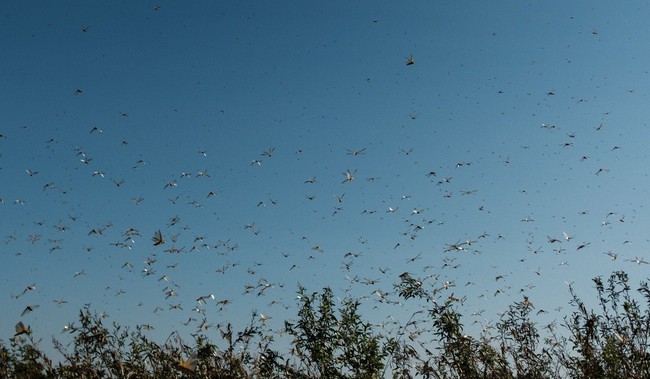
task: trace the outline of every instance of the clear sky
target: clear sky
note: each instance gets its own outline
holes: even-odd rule
[[[594,277],[625,269],[636,283],[646,277],[649,247],[648,158],[649,10],[648,2],[574,1],[514,1],[300,2],[9,2],[0,9],[0,109],[0,231],[2,235],[0,275],[0,338],[7,340],[20,319],[48,344],[52,336],[63,339],[62,326],[76,319],[84,303],[122,325],[151,324],[151,337],[161,343],[175,329],[187,336],[205,319],[215,327],[206,332],[218,341],[218,323],[245,324],[253,311],[268,318],[268,328],[279,331],[285,319],[294,319],[298,283],[313,292],[329,285],[337,296],[367,297],[362,308],[370,321],[407,320],[419,303],[398,304],[392,288],[404,271],[442,290],[440,296],[465,297],[466,326],[477,329],[525,294],[543,313],[540,320],[560,320],[569,312],[567,282],[589,298]],[[159,229],[165,242],[155,247],[152,238]],[[202,305],[197,297],[215,294]],[[27,305],[40,307],[21,316]]]

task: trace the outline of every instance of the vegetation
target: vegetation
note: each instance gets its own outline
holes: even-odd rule
[[[477,336],[465,335],[459,308],[462,300],[452,296],[442,299],[434,297],[436,292],[424,288],[423,282],[404,274],[394,288],[405,302],[422,302],[423,310],[416,313],[427,316],[417,323],[411,320],[393,335],[361,318],[358,301],[346,299],[337,307],[331,290],[327,287],[319,293],[307,293],[306,289],[299,288],[299,308],[297,321],[285,321],[283,332],[291,339],[291,351],[281,352],[273,349],[274,336],[267,334],[263,320],[253,317],[247,327],[236,333],[229,324],[220,328],[223,347],[219,347],[201,334],[194,335],[190,346],[174,332],[162,345],[148,340],[141,325],[132,330],[116,324],[105,325],[102,317],[84,308],[79,313],[79,326],[71,330],[74,343],[67,347],[55,340],[55,346],[65,359],[55,365],[39,348],[28,327],[6,342],[0,343],[0,377],[13,378],[341,378],[409,378],[413,377],[442,378],[650,378],[650,289],[645,281],[635,291],[629,286],[627,274],[617,271],[605,281],[601,277],[594,278],[599,308],[590,310],[570,287],[572,311],[559,326],[555,324],[540,326],[531,318],[536,314],[533,304],[526,298],[509,306],[495,326]]]

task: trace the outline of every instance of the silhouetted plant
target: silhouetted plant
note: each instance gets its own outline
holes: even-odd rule
[[[301,306],[298,314],[300,319],[294,324],[286,321],[285,326],[288,333],[293,337],[294,353],[300,362],[307,370],[307,374],[312,377],[341,378],[353,377],[358,378],[374,378],[383,370],[383,359],[386,354],[379,345],[380,337],[372,333],[370,324],[362,321],[358,313],[359,302],[345,299],[339,312],[341,318],[337,318],[331,289],[325,288],[321,294],[314,293],[308,296],[304,288],[299,287],[299,295]]]
[[[597,290],[600,309],[599,313],[588,309],[570,286],[572,303],[577,309],[567,320],[567,327],[570,333],[570,341],[577,356],[565,352],[560,357],[571,377],[578,378],[598,377],[603,378],[650,378],[649,334],[650,330],[650,291],[647,282],[642,282],[637,291],[645,300],[646,305],[643,309],[632,293],[627,274],[621,271],[612,273],[606,284],[599,276],[593,279]]]
[[[6,348],[2,347],[2,363],[0,363],[0,370],[4,371],[5,377],[10,378],[23,378],[27,379],[34,378],[46,378],[54,373],[50,359],[44,356],[37,346],[37,342],[30,335],[26,336],[13,337],[11,341],[11,350],[7,350]]]
[[[513,366],[513,376],[519,378],[545,378],[550,377],[551,371],[551,357],[549,357],[549,351],[545,348],[540,348],[540,336],[535,323],[531,321],[530,314],[534,307],[525,295],[524,300],[509,306],[508,310],[502,317],[497,326],[500,336],[501,359],[506,360]]]
[[[414,279],[408,275],[402,275],[402,281],[395,286],[399,295],[405,299],[414,298],[424,299],[429,305],[428,311],[432,324],[431,332],[436,338],[439,345],[437,354],[433,354],[428,350],[428,360],[421,363],[418,368],[418,373],[424,377],[443,378],[546,378],[549,371],[549,362],[545,354],[540,355],[538,350],[539,336],[535,324],[530,321],[529,316],[532,305],[527,298],[522,302],[511,305],[497,327],[500,333],[500,350],[490,345],[490,339],[481,337],[477,339],[464,333],[461,315],[458,311],[458,304],[461,300],[452,294],[446,298],[435,298],[441,290],[434,288],[429,291],[424,289],[424,281]]]

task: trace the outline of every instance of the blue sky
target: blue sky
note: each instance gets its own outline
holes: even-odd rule
[[[467,326],[476,329],[525,295],[544,311],[543,320],[561,320],[568,308],[567,281],[588,298],[593,277],[625,269],[635,281],[644,279],[647,266],[630,261],[647,256],[647,137],[648,56],[645,47],[647,3],[629,1],[624,7],[610,2],[400,2],[356,2],[250,2],[136,3],[14,2],[1,10],[0,105],[4,111],[0,128],[0,204],[3,253],[0,336],[9,339],[19,319],[48,341],[76,316],[85,303],[122,325],[152,324],[151,336],[161,342],[175,329],[189,336],[204,317],[211,323],[245,323],[253,310],[270,317],[267,326],[278,331],[284,320],[294,318],[298,283],[313,292],[329,285],[337,296],[367,297],[363,305],[370,320],[408,319],[419,304],[386,304],[401,273],[406,271],[437,288],[449,282],[441,296],[466,296]],[[167,242],[154,247],[150,237],[159,229]],[[216,297],[203,306],[194,300],[210,293]],[[40,305],[35,311],[20,317],[27,305]],[[126,231],[132,227],[140,232],[128,241]],[[463,251],[448,251],[453,244],[462,244]],[[36,288],[15,299],[32,283]],[[230,302],[220,310],[219,300]],[[184,310],[168,309],[178,303]],[[481,317],[469,314],[484,309]]]

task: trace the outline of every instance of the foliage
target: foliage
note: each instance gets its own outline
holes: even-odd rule
[[[647,282],[642,282],[637,290],[645,301],[645,308],[633,297],[634,293],[628,283],[628,275],[621,271],[617,271],[610,276],[606,283],[599,276],[593,279],[597,290],[600,307],[599,312],[588,310],[571,287],[572,303],[576,309],[568,320],[568,328],[571,333],[569,338],[574,354],[562,350],[560,357],[570,376],[574,378],[589,378],[593,377],[608,378],[650,378],[650,339],[650,289]]]
[[[387,353],[380,348],[381,337],[372,333],[371,325],[362,321],[357,311],[360,302],[349,300],[343,301],[343,306],[339,311],[340,315],[338,319],[334,307],[334,296],[329,288],[325,288],[321,294],[314,293],[310,296],[305,293],[305,289],[301,287],[298,292],[301,303],[299,314],[300,319],[295,325],[289,322],[285,323],[286,330],[294,339],[294,352],[308,377],[346,378],[374,378],[383,370],[383,358]]]
[[[359,300],[343,299],[338,305],[330,288],[309,294],[300,286],[298,293],[298,320],[287,320],[279,334],[287,334],[291,339],[291,351],[282,353],[274,348],[274,335],[254,313],[249,324],[242,331],[234,331],[231,324],[220,325],[221,345],[214,344],[202,333],[194,334],[192,343],[188,345],[174,332],[161,344],[148,340],[144,325],[131,329],[115,324],[105,325],[105,317],[85,308],[79,311],[79,326],[69,328],[73,343],[66,346],[56,340],[52,341],[64,359],[55,364],[42,351],[30,331],[11,338],[8,344],[0,340],[0,377],[23,378],[377,378],[385,377],[406,378],[416,377],[433,378],[650,378],[650,287],[643,281],[635,292],[630,286],[625,272],[616,271],[606,280],[594,278],[599,308],[590,310],[570,286],[572,313],[564,319],[562,334],[555,323],[542,327],[547,331],[544,338],[533,318],[535,307],[526,296],[509,306],[495,325],[476,336],[466,335],[459,308],[464,300],[453,295],[443,297],[440,288],[426,288],[425,282],[404,274],[395,286],[396,292],[404,301],[418,302],[425,308],[415,312],[406,324],[391,332],[362,320]]]

